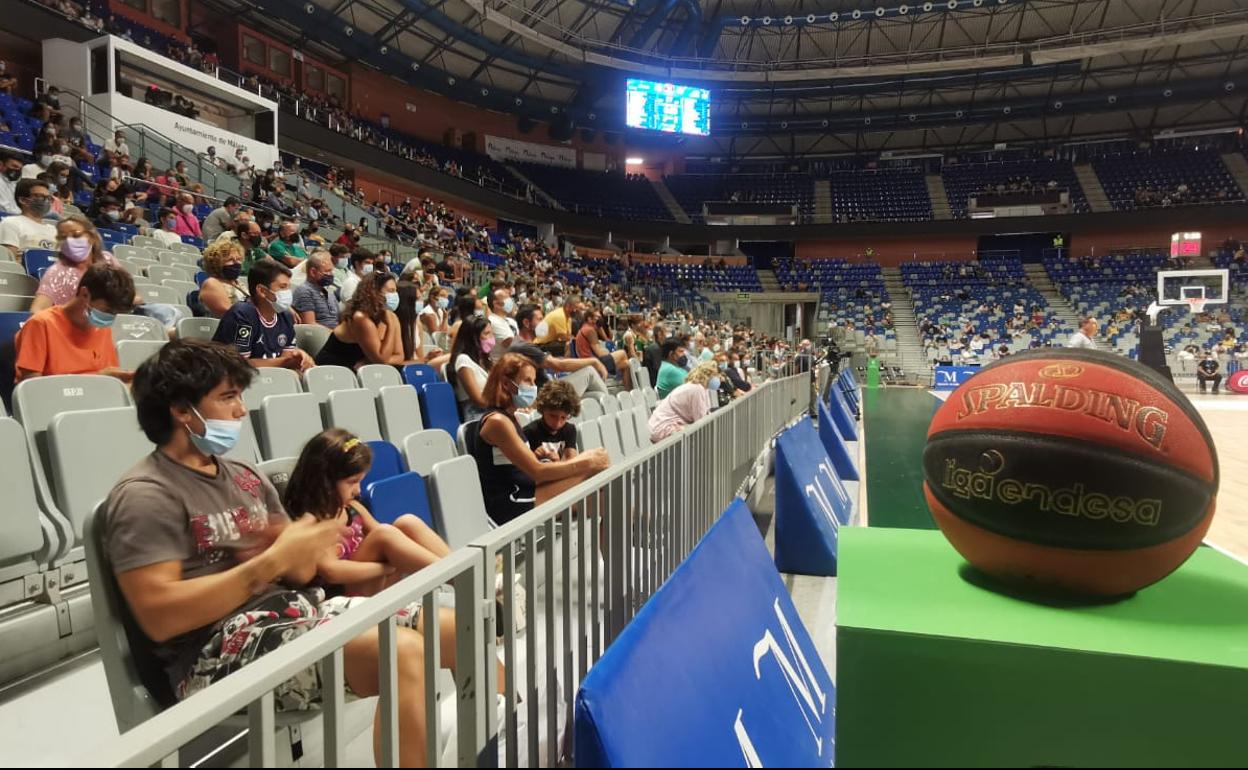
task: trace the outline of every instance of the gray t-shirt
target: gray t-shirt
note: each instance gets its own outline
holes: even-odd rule
[[[116,574],[163,562],[181,561],[184,580],[227,571],[236,565],[229,544],[238,544],[246,535],[268,528],[270,514],[285,514],[278,493],[268,479],[245,463],[217,457],[218,473],[214,478],[179,464],[157,449],[126,473],[111,491],[101,512],[104,548]],[[213,624],[152,646],[172,685],[182,680],[218,624]]]

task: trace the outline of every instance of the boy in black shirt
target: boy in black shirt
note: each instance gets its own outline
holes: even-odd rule
[[[539,459],[543,461],[569,460],[577,456],[576,429],[568,420],[580,414],[580,400],[572,384],[557,380],[551,380],[542,387],[533,407],[540,414],[540,418],[533,421],[524,430],[525,438]]]

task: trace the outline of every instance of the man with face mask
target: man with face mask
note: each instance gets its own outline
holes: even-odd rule
[[[517,322],[511,316],[515,309],[515,300],[510,296],[510,292],[504,288],[497,288],[489,294],[489,306],[490,312],[488,318],[496,340],[495,350],[491,354],[492,360],[498,360],[507,350],[518,332]]]
[[[79,281],[74,298],[64,305],[54,305],[36,313],[26,321],[16,338],[16,379],[20,381],[34,377],[68,374],[100,374],[114,376],[128,383],[132,373],[120,369],[110,327],[118,314],[132,312],[136,288],[127,272],[115,265],[101,263],[90,266]]]
[[[213,210],[204,220],[201,226],[204,239],[208,241],[214,240],[230,228],[241,207],[241,203],[237,197],[230,196],[225,201],[223,205]]]
[[[287,267],[293,269],[300,265],[307,257],[307,253],[300,241],[298,224],[292,221],[283,221],[279,229],[278,236],[269,246],[269,255]]]
[[[180,235],[175,230],[177,221],[176,212],[172,209],[163,207],[158,210],[158,223],[159,228],[151,231],[150,236],[160,242],[163,247],[168,248],[182,243]]]
[[[375,270],[375,255],[365,248],[356,248],[351,254],[349,262],[349,272],[343,281],[340,293],[342,302],[346,302],[351,299],[363,278]]]
[[[0,213],[13,215],[20,214],[21,210],[16,198],[16,187],[22,176],[22,157],[14,150],[0,149]]]
[[[688,375],[687,367],[689,358],[686,346],[676,339],[668,339],[662,346],[663,361],[656,385],[656,390],[660,398],[664,398],[671,392],[684,383]]]
[[[337,326],[339,318],[339,305],[334,280],[333,264],[329,252],[321,250],[312,253],[305,262],[306,268],[306,280],[294,290],[292,307],[298,316],[300,324],[318,324],[332,329]]]
[[[303,372],[315,363],[308,354],[297,347],[295,341],[295,319],[291,309],[294,294],[290,288],[290,270],[271,259],[261,259],[248,272],[249,301],[233,304],[222,317],[213,338],[215,342],[232,346],[252,365],[258,367],[281,367]]]
[[[8,248],[15,260],[21,262],[23,253],[28,249],[54,249],[56,244],[56,228],[45,220],[52,207],[51,194],[46,182],[33,179],[24,179],[17,182],[15,194],[22,215],[5,217],[0,222],[0,244]]]

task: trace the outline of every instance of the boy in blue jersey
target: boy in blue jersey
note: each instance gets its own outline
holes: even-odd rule
[[[302,372],[314,365],[313,358],[295,346],[295,320],[290,308],[293,293],[290,287],[291,271],[274,260],[266,258],[256,262],[248,273],[250,300],[234,304],[220,320],[212,340],[232,347],[254,367],[282,367]]]

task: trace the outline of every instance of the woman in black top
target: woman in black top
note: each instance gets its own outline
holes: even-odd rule
[[[354,369],[363,364],[372,363],[400,365],[409,361],[404,355],[398,319],[393,310],[398,306],[398,290],[394,276],[387,273],[372,273],[363,279],[352,298],[343,306],[339,323],[315,358],[317,365],[338,365]]]
[[[506,523],[576,485],[609,466],[609,458],[602,448],[590,450],[570,460],[542,462],[529,446],[515,417],[516,409],[532,406],[536,397],[536,366],[527,358],[517,354],[506,354],[492,367],[484,389],[484,396],[490,407],[480,420],[470,424],[466,432],[468,448],[476,463],[488,515],[498,524]]]

